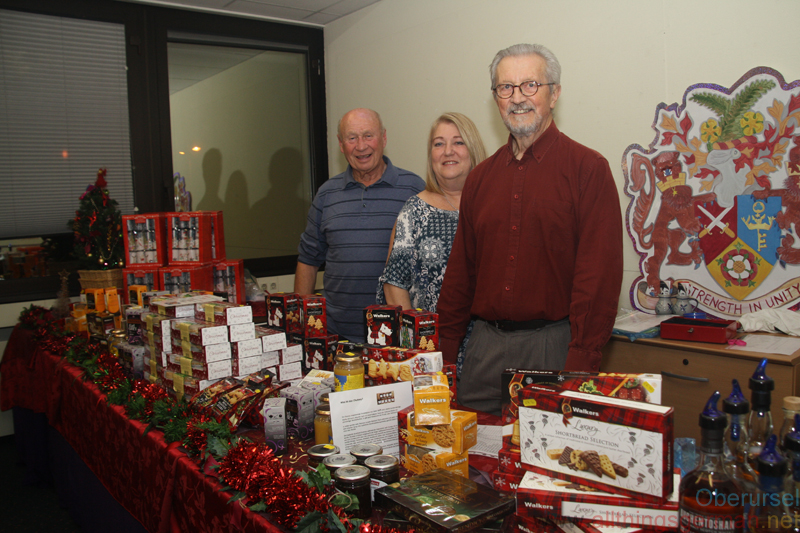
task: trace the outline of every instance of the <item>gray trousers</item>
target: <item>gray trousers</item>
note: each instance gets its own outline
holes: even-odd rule
[[[466,349],[466,355],[457,390],[459,404],[499,416],[501,412],[501,401],[500,378],[502,371],[508,368],[543,370],[563,370],[566,361],[571,334],[569,321],[565,319],[540,329],[511,332],[500,331],[482,320],[475,321],[474,328]]]

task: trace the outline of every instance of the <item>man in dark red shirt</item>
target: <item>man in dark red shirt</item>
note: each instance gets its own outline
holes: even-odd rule
[[[499,51],[491,65],[492,91],[501,116],[510,133],[508,143],[470,173],[462,193],[459,224],[438,302],[441,346],[446,362],[454,362],[471,316],[476,319],[459,382],[459,403],[498,415],[500,410],[500,373],[506,368],[598,371],[603,345],[608,341],[616,314],[622,276],[622,222],[618,192],[607,160],[600,154],[566,137],[553,122],[552,111],[560,95],[560,65],[552,52],[540,45],[521,44]]]

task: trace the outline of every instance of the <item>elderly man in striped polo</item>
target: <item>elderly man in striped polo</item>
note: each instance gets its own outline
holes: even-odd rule
[[[306,229],[301,237],[294,289],[299,294],[313,293],[319,267],[325,262],[324,287],[327,306],[329,332],[355,342],[364,342],[363,308],[375,302],[375,287],[385,265],[391,232],[399,212],[407,199],[426,188],[424,182],[417,174],[395,167],[383,153],[387,140],[386,131],[377,112],[367,109],[354,109],[344,115],[338,125],[339,146],[348,163],[348,168],[342,173],[331,178],[320,187],[309,211]]]

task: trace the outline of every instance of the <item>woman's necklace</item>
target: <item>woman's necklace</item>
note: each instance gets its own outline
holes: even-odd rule
[[[443,197],[453,210],[456,211],[457,214],[461,214],[459,212],[459,209],[454,206],[450,201],[447,196],[443,191],[442,193]]]

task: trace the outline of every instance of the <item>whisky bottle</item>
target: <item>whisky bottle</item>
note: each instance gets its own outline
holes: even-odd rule
[[[771,400],[771,392],[774,388],[774,380],[765,373],[767,359],[763,358],[759,364],[756,370],[749,380],[749,387],[751,391],[751,410],[748,420],[748,428],[749,432],[747,448],[747,460],[744,473],[745,479],[749,482],[757,484],[757,458],[766,442],[773,432],[773,422],[770,410]]]
[[[746,491],[746,482],[744,476],[744,465],[747,452],[748,435],[747,420],[750,409],[750,403],[744,396],[737,379],[732,379],[732,391],[728,397],[723,400],[722,407],[727,416],[727,426],[724,433],[724,442],[725,446],[724,457],[725,465],[729,475]]]
[[[788,468],[788,460],[777,451],[777,435],[772,434],[767,440],[756,460],[759,484],[759,488],[750,504],[747,522],[750,532],[755,533],[767,532],[772,533],[787,531],[790,521],[783,504],[784,484]]]
[[[788,496],[783,502],[790,526],[787,531],[800,532],[800,414],[796,414],[794,418],[794,430],[788,433],[784,439],[784,448],[789,460],[789,472],[786,483],[785,491]]]
[[[679,487],[679,532],[684,533],[705,533],[712,531],[723,533],[737,533],[743,531],[743,510],[741,490],[725,469],[723,457],[724,445],[724,433],[727,423],[726,415],[716,408],[720,395],[719,391],[715,391],[709,399],[699,418],[701,433],[700,453],[698,466],[684,476]]]

